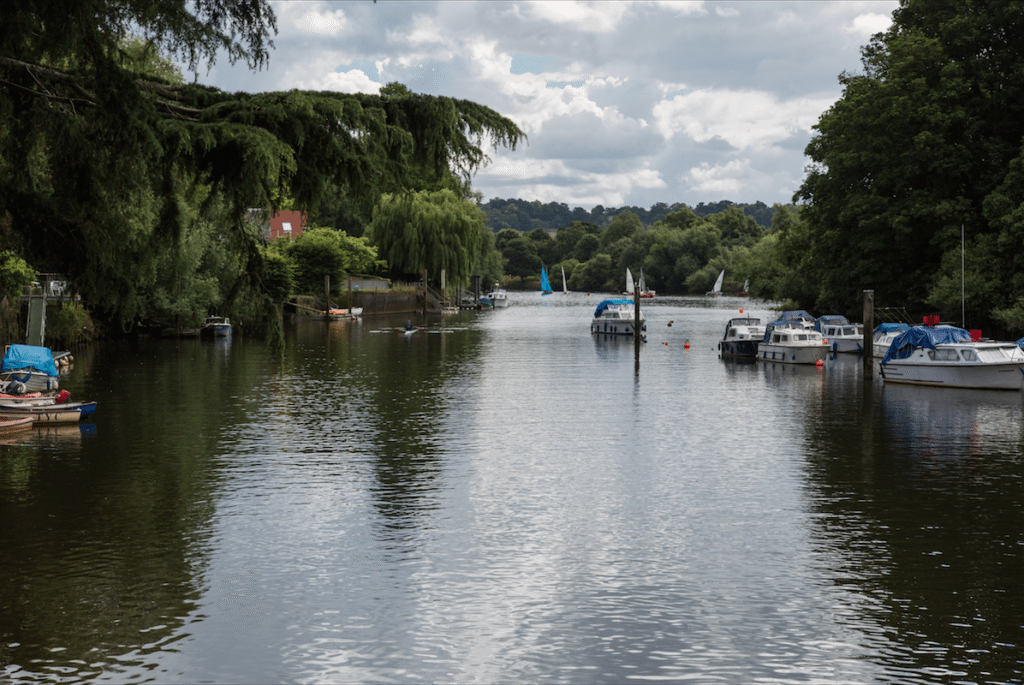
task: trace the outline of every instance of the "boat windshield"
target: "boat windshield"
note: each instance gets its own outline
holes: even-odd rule
[[[977,358],[984,362],[995,362],[1006,361],[1012,359],[1019,360],[1022,358],[1013,353],[1020,348],[990,347],[992,348],[983,348],[977,350]],[[969,361],[974,361],[974,359],[968,359],[965,353],[965,358]]]

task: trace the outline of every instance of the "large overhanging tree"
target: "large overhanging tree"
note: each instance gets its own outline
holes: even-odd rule
[[[1024,191],[1019,184],[1024,124],[1024,4],[1018,1],[956,0],[904,0],[888,32],[876,35],[863,51],[863,74],[843,74],[844,96],[821,117],[807,152],[813,162],[796,198],[807,203],[804,214],[811,232],[812,260],[822,276],[817,301],[800,304],[851,313],[859,311],[863,289],[875,289],[877,303],[940,312],[947,318],[960,320],[960,246],[962,226],[967,238],[967,323],[984,326],[997,309],[1024,295],[1024,218]]]
[[[367,210],[383,192],[466,187],[471,174],[484,162],[483,141],[514,148],[524,135],[514,123],[486,107],[468,101],[414,94],[396,85],[377,95],[295,91],[263,94],[229,93],[198,85],[174,84],[153,74],[131,69],[122,49],[126,36],[138,35],[155,50],[180,57],[194,70],[221,54],[259,69],[268,59],[276,24],[268,0],[75,0],[7,0],[0,9],[0,240],[45,269],[69,274],[79,291],[116,321],[129,322],[142,310],[138,285],[154,278],[154,257],[183,231],[184,202],[201,186],[211,205],[226,206],[233,237],[248,256],[246,274],[257,281],[261,272],[259,238],[245,220],[249,208],[274,209],[280,197],[289,197],[301,208],[313,213],[327,193],[341,191]]]

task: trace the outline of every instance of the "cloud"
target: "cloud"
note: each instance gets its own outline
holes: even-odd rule
[[[868,13],[854,17],[851,25],[848,30],[864,38],[868,38],[874,34],[886,31],[892,23],[892,16],[874,13]]]

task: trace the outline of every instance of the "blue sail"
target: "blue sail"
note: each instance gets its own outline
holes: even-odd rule
[[[548,276],[546,270],[546,268],[542,266],[541,277],[541,288],[542,294],[550,294],[553,292],[549,282]]]

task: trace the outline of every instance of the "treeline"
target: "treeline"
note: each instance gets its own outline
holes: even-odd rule
[[[782,299],[793,289],[801,276],[792,270],[794,239],[806,233],[797,208],[777,205],[771,208],[772,220],[770,227],[764,227],[737,205],[730,204],[721,211],[701,216],[685,205],[647,226],[632,212],[617,213],[604,228],[593,222],[576,220],[554,232],[539,227],[525,233],[510,229],[498,230],[494,247],[501,253],[506,275],[519,278],[523,287],[535,287],[542,264],[559,277],[564,269],[570,290],[618,292],[624,289],[626,267],[636,275],[643,269],[647,285],[663,294],[705,293],[709,290],[722,270],[726,271],[723,292],[738,292],[749,282],[747,293],[770,299]]]
[[[591,223],[603,229],[617,216],[628,213],[637,217],[644,226],[649,226],[684,208],[690,209],[697,217],[704,217],[721,212],[731,207],[736,207],[762,227],[769,228],[776,209],[761,202],[753,204],[734,203],[726,200],[713,203],[700,203],[693,207],[680,203],[667,204],[663,202],[657,203],[648,208],[629,206],[610,208],[599,205],[588,211],[579,206],[570,209],[566,203],[531,201],[511,198],[507,199],[495,198],[479,205],[487,218],[487,226],[495,233],[505,229],[510,229],[525,233],[540,228],[551,231],[568,226],[573,222],[584,222]]]

